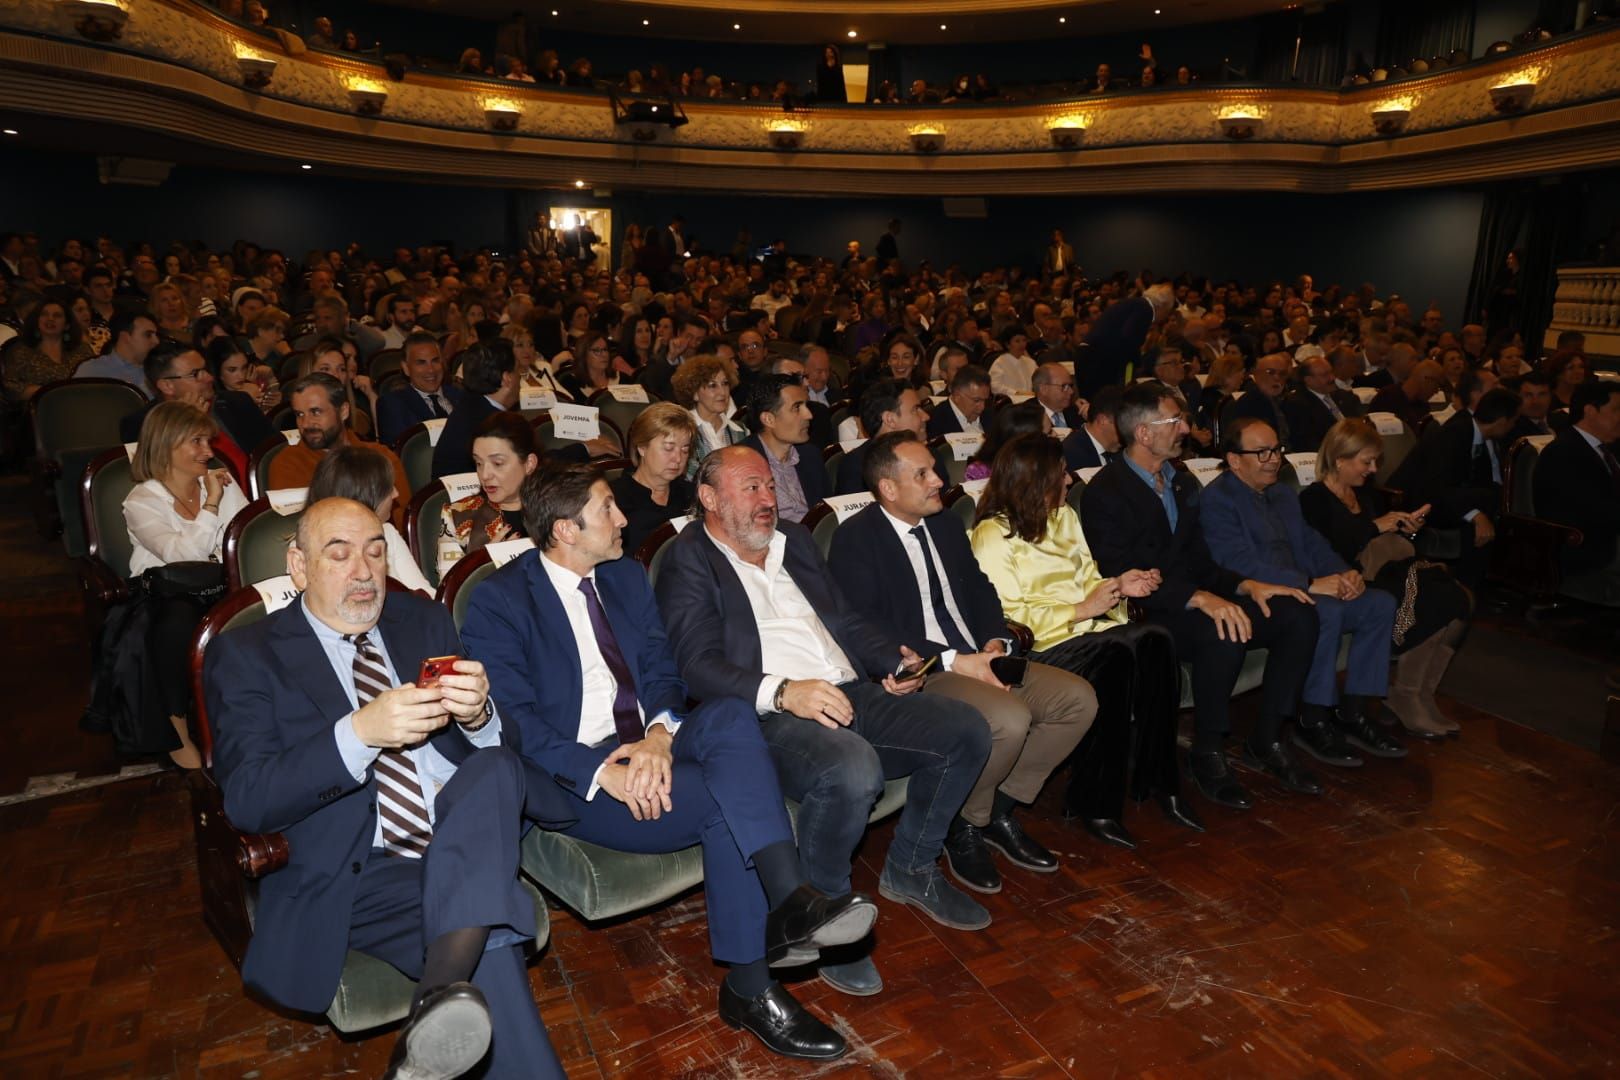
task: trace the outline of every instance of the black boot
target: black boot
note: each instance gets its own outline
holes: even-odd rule
[[[1357,767],[1363,765],[1363,760],[1355,755],[1346,739],[1329,720],[1330,711],[1327,707],[1316,705],[1305,705],[1296,725],[1296,729],[1291,738],[1294,743],[1313,757],[1326,764],[1342,767]]]

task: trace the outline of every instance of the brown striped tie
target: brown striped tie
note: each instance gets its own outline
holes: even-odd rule
[[[383,749],[375,760],[374,773],[377,783],[377,805],[382,827],[383,848],[388,854],[420,859],[426,854],[432,831],[415,762],[404,749]],[[392,686],[383,658],[371,644],[368,634],[362,633],[348,638],[356,647],[353,669],[357,706],[362,708]]]

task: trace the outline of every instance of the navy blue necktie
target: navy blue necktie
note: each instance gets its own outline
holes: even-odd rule
[[[921,546],[928,582],[931,603],[937,622],[945,636],[947,646],[959,652],[971,653],[975,651],[974,646],[965,639],[958,624],[951,614],[946,603],[941,579],[926,537],[924,526],[920,524],[909,530],[910,534]]]
[[[580,590],[586,598],[588,613],[599,650],[616,683],[613,713],[616,733],[621,745],[637,742],[644,738],[645,731],[636,699],[634,682],[593,583],[589,578],[581,579]]]

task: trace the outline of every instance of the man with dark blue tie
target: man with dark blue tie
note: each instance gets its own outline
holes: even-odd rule
[[[748,702],[718,697],[687,713],[686,696],[646,574],[638,563],[622,558],[623,516],[601,471],[583,465],[548,465],[526,479],[522,491],[524,521],[537,546],[494,574],[475,594],[463,631],[469,653],[488,665],[492,687],[509,723],[521,731],[522,752],[570,791],[578,821],[561,831],[594,844],[623,851],[666,854],[701,842],[712,953],[731,968],[719,991],[719,1015],[729,1026],[746,1028],[777,1054],[806,1059],[838,1058],[848,1049],[844,1037],[808,1012],[770,975],[770,967],[812,963],[823,949],[863,938],[877,917],[874,903],[857,893],[831,899],[806,883],[769,752]]]
[[[403,370],[409,384],[383,395],[377,402],[378,440],[385,445],[393,446],[405,431],[414,425],[432,419],[446,419],[467,400],[465,392],[454,386],[445,384],[445,365],[437,339],[430,333],[421,331],[410,334],[403,347]]]

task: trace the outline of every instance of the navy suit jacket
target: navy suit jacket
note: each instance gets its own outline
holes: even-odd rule
[[[839,463],[835,495],[843,495],[869,492],[864,477],[864,464],[867,451],[870,445],[869,441],[845,454]],[[951,454],[947,446],[930,450],[935,456],[935,471],[947,488],[952,486],[945,463]]]
[[[245,454],[249,454],[274,432],[264,414],[249,395],[239,391],[218,390],[216,394],[212,415],[225,433]],[[165,400],[156,398],[147,402],[143,409],[120,419],[120,438],[125,443],[138,441],[141,428],[148,414]]]
[[[1188,472],[1178,470],[1172,483],[1179,514],[1173,533],[1159,497],[1120,457],[1102,469],[1082,491],[1080,514],[1084,534],[1102,574],[1112,578],[1134,568],[1161,570],[1162,586],[1138,602],[1150,614],[1167,616],[1183,610],[1194,592],[1200,588],[1232,599],[1243,577],[1218,565],[1210,553],[1199,522],[1203,491],[1198,480]]]
[[[677,660],[694,697],[701,701],[730,696],[754,702],[764,674],[760,636],[745,589],[727,558],[699,520],[686,528],[669,544],[658,579],[659,606],[666,612]],[[779,522],[777,529],[787,537],[784,567],[831,635],[859,671],[874,678],[891,673],[899,660],[898,643],[850,606],[821,558],[807,529],[789,522]]]
[[[830,494],[826,467],[819,448],[808,442],[798,446],[798,461],[795,470],[799,478],[808,507],[813,508]],[[759,435],[755,434],[746,439],[740,444],[754,449],[769,460],[769,454],[763,446]]]
[[[434,448],[431,475],[436,479],[451,474],[470,472],[474,469],[471,446],[476,428],[488,417],[501,411],[483,395],[467,394],[465,400],[457,406],[448,419]]]
[[[578,646],[566,613],[536,550],[528,552],[494,573],[474,594],[461,632],[469,655],[485,665],[504,724],[518,732],[521,754],[554,776],[557,783],[584,800],[606,750],[577,742],[583,695],[583,676]],[[636,697],[648,721],[665,710],[683,713],[687,694],[671,655],[662,620],[644,569],[630,558],[600,564],[595,571],[595,585],[605,613],[635,683]]]
[[[1601,569],[1613,560],[1620,531],[1620,482],[1608,473],[1603,461],[1573,426],[1565,426],[1542,452],[1533,475],[1533,498],[1536,515],[1581,530],[1583,543],[1564,547],[1562,557],[1565,568],[1576,573]]]
[[[1462,527],[1464,514],[1476,509],[1494,521],[1500,512],[1501,486],[1494,483],[1478,483],[1473,478],[1473,454],[1474,418],[1470,412],[1457,412],[1442,424],[1429,423],[1415,447],[1390,477],[1390,486],[1404,493],[1406,506],[1417,507],[1427,503],[1432,505],[1430,524],[1445,528]],[[1506,454],[1498,446],[1497,455],[1505,476]]]
[[[934,406],[927,423],[926,432],[929,439],[963,431],[954,409],[948,400]],[[992,411],[987,407],[980,417],[980,427],[982,432],[987,432],[993,417]]]
[[[378,441],[390,447],[394,446],[404,432],[414,425],[432,418],[432,411],[414,387],[407,385],[381,396],[377,403],[377,425]],[[469,395],[458,387],[445,383],[440,387],[440,393],[449,403],[453,413],[467,403]]]
[[[348,950],[348,933],[359,873],[373,845],[377,818],[373,775],[357,782],[341,760],[333,726],[353,708],[299,601],[250,625],[224,633],[208,646],[204,664],[205,699],[214,735],[213,767],[231,824],[248,833],[281,832],[288,842],[289,864],[260,882],[253,935],[242,968],[244,983],[287,1007],[319,1014],[330,1006]],[[408,593],[388,593],[377,628],[399,677],[413,679],[423,659],[464,652],[445,607]],[[551,825],[570,821],[570,807],[554,785],[537,785],[530,802]],[[431,743],[448,761],[459,765],[475,748],[453,722],[432,736]],[[503,742],[511,743],[511,731],[503,715]]]
[[[1255,389],[1250,389],[1226,407],[1221,417],[1222,426],[1228,426],[1240,418],[1252,418],[1264,421],[1276,430],[1289,452],[1298,449],[1294,444],[1293,434],[1281,407],[1279,399],[1275,401]]]
[[[1288,394],[1282,401],[1282,411],[1289,424],[1291,440],[1289,450],[1316,452],[1327,433],[1336,422],[1326,405],[1307,388]],[[1336,388],[1329,393],[1345,418],[1362,417],[1365,411],[1359,400],[1353,393]]]
[[[855,599],[860,610],[881,632],[898,640],[926,659],[948,649],[948,643],[928,640],[925,630],[923,587],[917,580],[907,549],[880,507],[873,503],[840,525],[833,535],[827,564],[844,595]],[[939,556],[939,572],[947,583],[976,648],[1008,634],[999,595],[979,565],[971,549],[965,524],[954,514],[941,512],[924,519],[922,523]]]
[[[1216,562],[1244,578],[1307,589],[1312,579],[1350,569],[1321,534],[1305,523],[1297,493],[1286,484],[1274,483],[1261,496],[1283,523],[1294,562],[1292,567],[1276,562],[1270,548],[1272,535],[1255,493],[1229,470],[1213,480],[1203,492],[1202,525],[1208,547]]]
[[[1066,467],[1071,471],[1089,468],[1098,468],[1108,464],[1098,453],[1087,430],[1082,425],[1073,429],[1072,434],[1062,440]]]
[[[1089,400],[1101,387],[1124,384],[1127,365],[1140,360],[1142,345],[1154,319],[1152,304],[1144,297],[1139,296],[1117,302],[1103,311],[1093,325],[1078,353],[1075,363],[1076,392],[1079,397]]]

